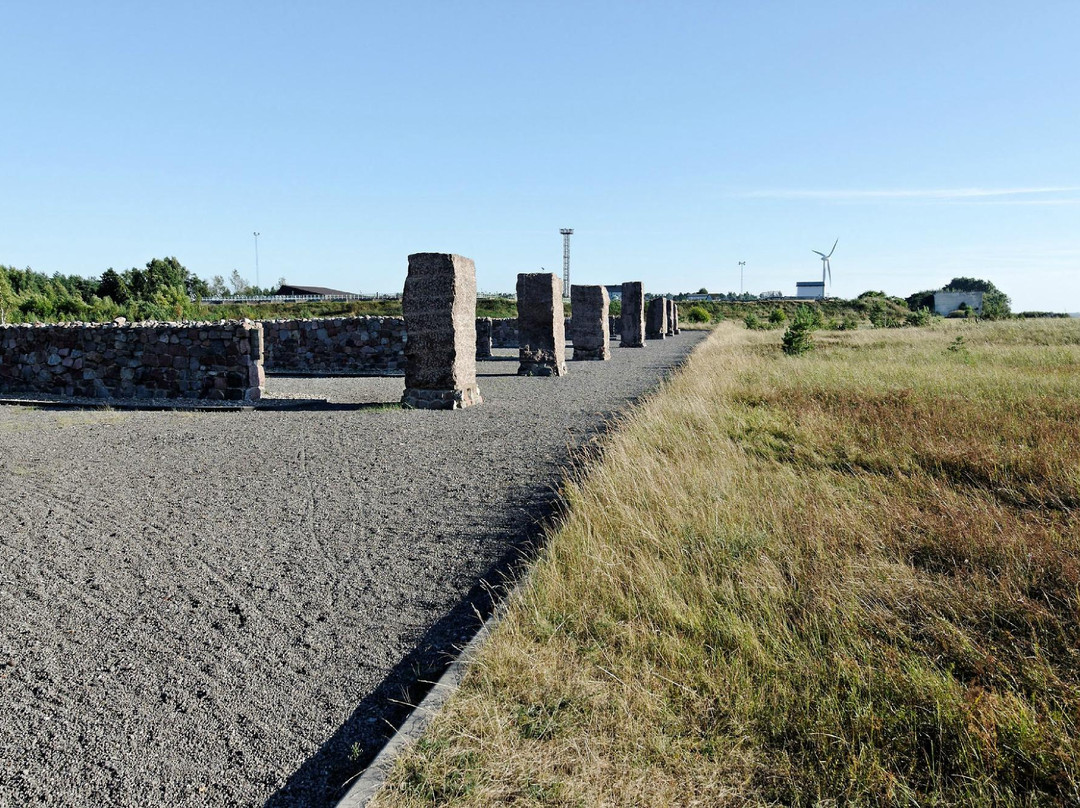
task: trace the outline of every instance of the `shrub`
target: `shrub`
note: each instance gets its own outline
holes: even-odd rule
[[[774,325],[778,326],[781,325],[787,321],[787,316],[783,308],[777,307],[769,314],[769,322]]]
[[[799,325],[809,331],[820,329],[824,326],[824,319],[820,309],[803,304],[800,304],[796,310],[794,320],[794,325]]]
[[[782,339],[782,349],[785,354],[795,356],[804,354],[813,349],[813,342],[811,328],[797,320],[785,332]]]
[[[688,322],[699,323],[706,323],[710,321],[710,313],[703,307],[695,305],[689,308],[686,313],[686,318]]]
[[[744,320],[744,324],[747,329],[754,330],[764,330],[765,326],[753,312],[745,314]]]
[[[845,331],[850,330],[856,330],[859,326],[859,319],[853,314],[849,313],[844,315],[844,316],[840,322],[835,325],[835,330]]]
[[[905,322],[908,325],[917,327],[929,325],[933,319],[933,315],[927,307],[923,307],[906,315]]]

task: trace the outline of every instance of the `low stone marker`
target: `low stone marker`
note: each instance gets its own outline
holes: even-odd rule
[[[674,328],[675,320],[675,305],[674,301],[668,298],[665,298],[665,302],[667,315],[666,332],[667,336],[674,336],[675,332]]]
[[[621,307],[621,347],[645,347],[644,337],[645,329],[644,302],[643,282],[624,282],[622,286]]]
[[[492,318],[477,318],[476,323],[476,359],[490,358],[492,355]]]
[[[429,409],[458,409],[483,403],[476,381],[476,289],[475,266],[472,260],[455,254],[417,253],[408,257],[408,272],[402,296],[402,308],[407,332],[405,386],[402,402],[406,407]]]
[[[562,299],[562,281],[553,273],[519,273],[517,281],[518,337],[520,366],[517,375],[556,376],[566,375],[567,371],[565,360],[565,326]]]
[[[571,321],[571,339],[573,346],[572,360],[610,360],[608,312],[610,299],[606,288],[601,285],[571,285],[572,316]]]
[[[646,332],[647,339],[665,339],[667,334],[667,302],[665,298],[652,298],[648,306]]]

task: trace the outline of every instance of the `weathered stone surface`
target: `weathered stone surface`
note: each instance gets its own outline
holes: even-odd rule
[[[567,374],[565,358],[565,322],[562,299],[562,281],[553,273],[519,273],[517,281],[519,375],[558,376]]]
[[[680,333],[679,320],[679,308],[677,304],[673,302],[673,311],[674,323],[673,330],[676,335]]]
[[[675,332],[675,305],[674,301],[665,297],[667,314],[666,333],[669,336],[674,336]]]
[[[492,348],[518,348],[518,327],[517,318],[492,318]]]
[[[264,388],[262,324],[247,320],[210,323],[118,323],[108,324],[12,325],[0,326],[0,392],[37,393],[64,396],[125,399],[177,398],[258,401]]]
[[[404,319],[399,317],[345,317],[341,318],[276,320],[263,321],[266,347],[265,367],[268,372],[285,372],[323,374],[403,375],[405,367],[405,346],[407,339]]]
[[[647,314],[646,335],[648,339],[658,340],[666,338],[667,334],[667,299],[660,297],[651,299],[648,305]]]
[[[477,318],[476,323],[476,359],[488,358],[492,357],[492,318]]]
[[[645,331],[644,291],[642,282],[624,282],[622,286],[621,309],[621,347],[645,347],[644,335]]]
[[[401,402],[406,406],[429,409],[458,409],[482,403],[476,380],[476,283],[474,261],[462,256],[438,253],[418,253],[409,256],[409,265],[402,298],[402,306],[407,333],[405,389]]]
[[[610,333],[613,339],[621,333],[621,316],[615,316],[613,315],[608,318]]]
[[[572,313],[570,331],[573,348],[572,360],[610,360],[608,312],[609,304],[609,294],[603,285],[571,285],[571,299]]]

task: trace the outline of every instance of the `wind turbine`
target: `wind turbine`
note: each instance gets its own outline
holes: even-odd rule
[[[834,251],[838,242],[838,238],[834,243],[833,247],[827,255],[826,254],[816,250],[811,250],[820,256],[823,263],[823,287],[825,284],[827,274],[829,283],[831,283],[831,271],[830,258]]]

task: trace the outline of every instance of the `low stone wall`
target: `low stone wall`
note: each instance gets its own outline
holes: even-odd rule
[[[517,318],[492,318],[491,335],[493,348],[511,348],[515,349],[519,347]],[[564,331],[569,336],[571,323],[571,317],[564,317]]]
[[[343,318],[276,320],[263,321],[267,372],[278,373],[384,375],[405,375],[405,320],[400,317],[347,317]]]
[[[491,323],[491,336],[493,348],[518,348],[518,329],[517,318],[492,318]]]
[[[125,399],[165,399],[174,398],[249,401],[260,400],[264,385],[262,353],[263,329],[260,323],[224,321],[213,323],[177,323],[12,325],[0,326],[0,393],[36,393],[64,396]]]

